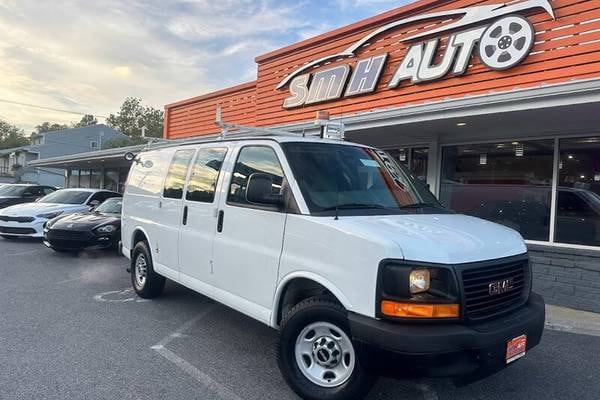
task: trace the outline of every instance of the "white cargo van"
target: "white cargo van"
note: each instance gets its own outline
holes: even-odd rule
[[[367,393],[375,376],[455,376],[466,382],[494,373],[517,360],[540,341],[544,323],[544,299],[531,292],[531,273],[525,244],[517,232],[497,224],[451,212],[441,206],[427,188],[382,150],[341,141],[287,136],[236,138],[166,146],[141,152],[135,158],[124,196],[122,226],[123,254],[131,259],[131,278],[134,289],[143,299],[159,296],[168,278],[279,330],[278,367],[293,390],[304,399],[359,399]]]

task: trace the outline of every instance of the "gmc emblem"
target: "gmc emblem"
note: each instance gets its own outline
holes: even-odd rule
[[[513,289],[513,280],[512,278],[508,278],[500,281],[491,282],[488,287],[488,291],[490,296],[493,296],[501,294],[508,292]]]

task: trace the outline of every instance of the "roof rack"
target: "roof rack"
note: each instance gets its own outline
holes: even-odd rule
[[[222,129],[220,134],[205,135],[200,138],[178,139],[149,138],[148,144],[139,151],[163,147],[168,147],[183,144],[191,144],[211,142],[227,139],[255,137],[283,136],[292,137],[315,137],[344,140],[344,124],[340,122],[330,122],[328,112],[326,119],[321,118],[322,112],[317,113],[317,118],[314,124],[321,127],[318,133],[296,133],[288,131],[270,128],[265,128],[248,126],[232,123],[227,123],[222,120],[221,108],[217,105],[215,119],[215,124]],[[136,158],[128,153],[125,155],[131,157]]]
[[[242,136],[240,135],[249,136],[306,136],[302,133],[295,133],[287,131],[269,128],[252,127],[233,123],[227,123],[222,120],[221,107],[217,105],[215,117],[215,124],[221,128],[221,133],[219,137],[220,139],[224,139],[231,133],[235,133],[237,138]]]

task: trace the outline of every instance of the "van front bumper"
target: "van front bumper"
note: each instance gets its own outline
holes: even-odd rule
[[[540,342],[545,323],[545,306],[542,296],[532,293],[527,304],[505,316],[481,323],[465,325],[454,323],[404,323],[379,320],[353,313],[349,314],[350,328],[361,362],[368,369],[382,375],[397,376],[460,377],[458,383],[467,383],[492,374],[506,367],[505,355],[508,341],[523,334],[527,335],[527,352]]]

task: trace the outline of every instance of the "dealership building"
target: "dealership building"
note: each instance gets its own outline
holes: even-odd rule
[[[346,139],[385,149],[427,184],[443,204],[456,211],[498,222],[520,231],[529,245],[534,274],[534,289],[544,295],[548,303],[600,312],[600,0],[524,0],[504,3],[499,0],[422,0],[256,57],[257,80],[166,105],[164,139],[181,140],[221,133],[214,123],[216,108],[220,107],[224,122],[261,127],[275,127],[296,132],[312,133],[319,129],[314,122],[317,111],[328,111],[333,122],[344,122]],[[84,159],[68,167],[79,171]]]

